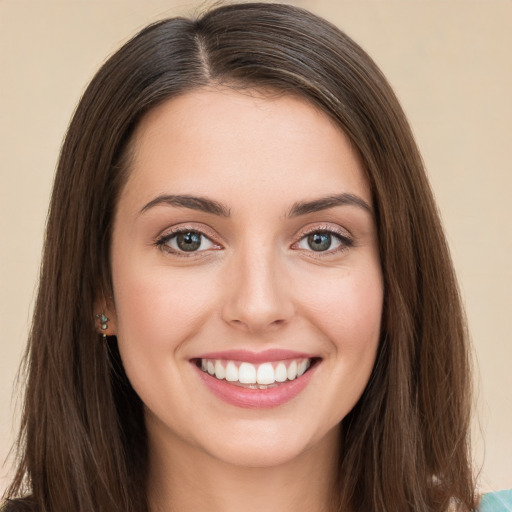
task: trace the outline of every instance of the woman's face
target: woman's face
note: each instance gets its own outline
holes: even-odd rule
[[[383,285],[370,190],[358,157],[342,130],[302,99],[228,90],[200,89],[164,103],[146,116],[136,131],[129,177],[119,200],[113,232],[112,259],[115,312],[110,312],[124,367],[132,385],[144,403],[149,440],[160,449],[189,449],[233,464],[266,466],[290,461],[323,442],[335,443],[337,426],[361,396],[374,366],[379,337],[383,296]]]

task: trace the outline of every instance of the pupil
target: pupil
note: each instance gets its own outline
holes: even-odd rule
[[[329,249],[331,245],[331,235],[327,233],[316,233],[308,236],[308,244],[312,250],[317,251],[324,251]]]
[[[177,244],[180,249],[184,251],[188,251],[188,252],[197,250],[201,244],[201,236],[199,233],[191,232],[182,233],[178,234],[177,239]]]

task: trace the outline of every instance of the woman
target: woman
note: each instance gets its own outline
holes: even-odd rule
[[[27,496],[8,505],[13,510],[75,511],[214,510],[423,511],[470,510],[477,506],[468,448],[469,388],[465,325],[452,267],[432,196],[407,122],[387,82],[368,56],[346,36],[326,22],[302,10],[285,5],[247,4],[216,8],[195,21],[178,18],[147,27],[109,59],[90,84],[75,113],[63,147],[52,198],[41,279],[30,342],[29,375],[22,428],[20,465],[7,497]]]

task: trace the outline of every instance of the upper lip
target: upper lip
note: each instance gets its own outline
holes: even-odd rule
[[[269,349],[258,352],[240,349],[238,350],[232,350],[211,352],[200,355],[192,359],[208,359],[229,360],[247,362],[255,364],[267,362],[278,361],[293,359],[309,359],[319,356],[301,352],[282,349]]]

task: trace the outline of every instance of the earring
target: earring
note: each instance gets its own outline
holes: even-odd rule
[[[104,314],[97,314],[96,317],[100,322],[100,326],[102,330],[107,330],[108,328],[108,323],[107,325],[108,319]]]

